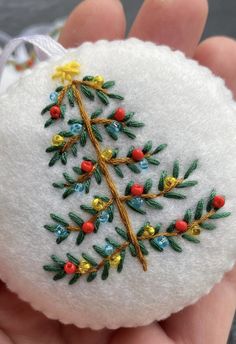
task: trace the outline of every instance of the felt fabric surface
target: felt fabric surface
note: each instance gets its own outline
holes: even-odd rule
[[[8,287],[49,317],[82,327],[90,327],[94,329],[144,325],[162,319],[196,301],[211,290],[214,284],[220,281],[224,273],[232,268],[236,257],[236,225],[235,204],[236,182],[235,166],[236,134],[236,106],[231,93],[225,86],[223,80],[214,76],[209,70],[186,58],[179,52],[173,52],[167,47],[142,42],[135,39],[125,41],[86,43],[77,49],[69,51],[63,58],[42,63],[32,71],[27,71],[24,77],[0,97],[0,158],[1,162],[0,177],[0,258],[2,262],[0,269],[0,277],[7,283]],[[60,192],[50,185],[62,179],[62,172],[71,173],[72,166],[79,165],[84,155],[96,157],[91,143],[80,149],[78,158],[71,158],[65,167],[59,163],[52,167],[48,167],[49,155],[44,151],[49,145],[53,134],[67,127],[65,122],[47,129],[43,127],[45,120],[40,114],[43,107],[49,103],[48,97],[57,84],[50,77],[55,67],[71,60],[78,60],[81,65],[81,76],[102,74],[106,80],[116,80],[114,92],[124,95],[125,99],[120,105],[128,111],[135,111],[137,120],[145,122],[145,127],[136,131],[137,137],[134,142],[121,135],[118,141],[114,142],[104,133],[103,147],[119,147],[121,157],[127,154],[128,147],[133,144],[139,147],[149,139],[156,145],[167,142],[168,146],[158,157],[161,163],[159,167],[151,167],[140,175],[134,175],[124,166],[125,179],[120,179],[112,173],[121,194],[130,179],[140,183],[149,177],[153,179],[155,192],[162,169],[167,170],[171,173],[174,160],[178,159],[183,173],[194,159],[199,159],[199,166],[190,179],[198,180],[198,186],[184,190],[187,200],[160,199],[165,208],[160,211],[148,209],[146,217],[128,210],[133,227],[138,230],[146,220],[154,224],[161,222],[165,228],[173,220],[182,217],[188,208],[194,208],[201,198],[207,199],[213,187],[226,197],[225,211],[233,211],[230,217],[217,220],[217,229],[213,231],[203,231],[200,236],[201,243],[197,245],[178,239],[184,252],[178,253],[168,248],[162,253],[150,249],[148,257],[148,272],[143,272],[140,263],[128,253],[123,270],[119,275],[114,269],[106,281],[102,281],[99,275],[91,284],[84,279],[69,287],[65,279],[54,282],[51,274],[43,270],[42,266],[50,262],[50,255],[55,254],[64,259],[67,251],[80,258],[83,251],[97,257],[92,248],[93,243],[103,246],[105,237],[118,238],[114,230],[115,225],[122,226],[117,211],[113,223],[101,227],[97,234],[90,234],[78,248],[75,244],[75,234],[71,234],[68,239],[59,245],[55,243],[55,236],[42,227],[51,222],[48,214],[52,212],[62,215],[65,219],[70,211],[75,211],[86,219],[87,215],[78,208],[82,204],[90,204],[94,194],[99,193],[110,195],[105,182],[98,186],[93,181],[90,193],[81,197],[75,194],[63,201]],[[86,106],[89,112],[101,107],[99,103],[86,101]],[[106,116],[119,105],[111,100],[109,107],[103,109]],[[78,110],[74,109],[69,112],[75,115]]]

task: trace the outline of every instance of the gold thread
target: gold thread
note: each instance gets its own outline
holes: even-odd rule
[[[139,245],[138,240],[132,228],[129,218],[128,213],[125,207],[120,199],[120,196],[112,179],[109,173],[109,171],[105,161],[102,158],[102,151],[100,150],[100,146],[93,133],[91,125],[90,120],[84,106],[80,93],[76,87],[74,82],[72,88],[76,101],[80,110],[81,116],[83,120],[87,130],[88,134],[93,145],[96,151],[98,159],[98,163],[105,178],[114,200],[116,202],[119,213],[124,225],[126,228],[129,237],[133,245],[135,246],[138,257],[143,267],[144,271],[148,270],[147,269],[147,263]]]
[[[179,234],[177,233],[162,232],[158,232],[160,233],[155,234],[151,236],[152,235],[146,236],[141,236],[137,238],[140,240],[144,240],[151,239],[162,236],[169,237],[169,236],[173,237],[171,236],[176,236]]]
[[[108,93],[108,91],[97,85],[93,82],[91,81],[77,80],[73,80],[72,83],[72,85],[83,85],[88,86],[94,89],[101,91],[106,94]]]
[[[95,119],[91,119],[90,122],[90,123],[95,124],[105,124],[103,125],[114,123],[114,121],[116,121],[115,119],[97,118],[93,118]],[[125,126],[125,123],[119,122],[121,125]]]
[[[105,204],[102,210],[100,211],[96,214],[91,217],[88,221],[93,222],[95,222],[100,213],[101,212],[105,211],[109,206],[113,204],[114,200],[113,202],[113,199],[112,199],[107,202]]]
[[[169,187],[164,188],[164,192],[167,193],[173,189],[176,188],[177,185],[181,184],[184,180],[184,178],[180,178],[182,179],[176,179],[175,183]]]
[[[62,153],[69,149],[71,146],[80,140],[80,136],[78,135],[75,136],[69,139],[61,149],[61,151]]]
[[[108,163],[112,165],[127,164],[131,164],[136,163],[138,162],[133,159],[128,157],[123,157],[119,158],[114,158],[109,160]],[[144,158],[148,158],[152,155],[150,154],[149,153],[144,155]]]
[[[81,183],[87,180],[92,176],[94,172],[97,167],[97,165],[96,163],[93,167],[93,169],[89,172],[84,174],[77,179],[75,183],[66,183],[65,182],[64,187],[70,187],[70,186],[75,184],[76,183]]]
[[[92,268],[85,273],[88,273],[96,272],[98,271],[104,266],[105,262],[109,260],[114,256],[119,253],[129,245],[129,242],[126,241],[118,247],[111,255],[103,259],[96,267],[97,268]],[[164,232],[160,232],[154,235],[142,236],[137,237],[138,240],[146,240],[153,239],[157,237],[163,236],[168,237],[177,236],[181,234],[174,232],[175,233]],[[213,209],[204,215],[198,220],[194,221],[190,224],[189,223],[188,228],[190,228],[195,224],[199,224],[205,222],[211,216],[215,214],[217,210]],[[77,269],[76,273],[79,273],[79,270]]]
[[[205,221],[209,219],[209,217],[215,214],[216,212],[213,208],[212,210],[203,216],[198,220],[191,222],[193,223],[188,224],[188,229],[187,231],[193,227],[194,225],[198,225],[205,222]],[[175,233],[170,233],[167,232],[163,233],[158,233],[152,236],[144,236],[138,237],[138,240],[146,240],[152,238],[154,238],[160,236],[175,236],[179,234]],[[68,225],[67,230],[72,231],[79,231],[82,229],[79,227],[73,226],[69,226]],[[113,205],[113,201],[111,198],[106,204],[106,205],[103,210],[107,209],[112,203]],[[95,215],[88,220],[89,221],[94,222],[99,214],[99,213]]]
[[[154,199],[159,198],[163,196],[172,190],[176,188],[176,186],[182,183],[183,179],[178,179],[178,182],[174,185],[168,189],[166,190],[164,190],[157,194],[143,194],[139,196],[140,198],[147,199]],[[125,196],[121,196],[120,198],[122,202],[128,201],[134,198],[136,196],[131,195],[127,195]]]
[[[215,208],[214,210],[213,208],[212,210],[207,213],[208,214],[203,215],[200,219],[196,220],[190,224],[188,225],[188,229],[189,229],[195,225],[198,225],[204,222],[209,219],[209,217],[215,214],[216,212]]]
[[[143,194],[139,196],[140,198],[147,199],[153,199],[158,198],[164,195],[167,192],[162,191],[164,192],[162,192],[158,194]],[[136,196],[130,195],[126,195],[128,196],[121,196],[120,198],[122,202],[128,201],[134,198]]]
[[[81,231],[81,227],[77,226],[68,226],[66,229],[69,231]],[[92,222],[94,223],[99,215],[100,213],[100,211],[99,211],[88,220],[86,221],[88,222]],[[104,208],[103,207],[102,211],[106,210],[109,206],[113,204],[113,200],[109,200],[109,201],[105,203]]]
[[[70,86],[71,85],[66,85],[68,86],[64,86],[63,88],[60,92],[58,96],[58,100],[57,102],[58,106],[60,106],[64,98],[66,93]]]
[[[81,231],[81,228],[78,226],[68,226],[66,229],[69,231]]]
[[[119,253],[125,248],[129,245],[129,242],[126,241],[121,245],[109,256],[100,261],[100,263],[95,267],[97,268],[92,268],[85,273],[90,273],[99,271],[104,265],[106,261],[111,259],[114,256]],[[79,266],[76,272],[76,273],[80,273],[79,270]]]
[[[123,249],[125,249],[129,246],[130,242],[126,241],[118,247],[116,249],[112,254],[100,261],[100,263],[94,268],[89,269],[86,273],[87,274],[98,271],[104,266],[105,262],[111,259],[116,255],[120,253]],[[139,240],[147,240],[162,236],[166,236],[170,237],[179,235],[176,233],[161,232],[163,233],[158,233],[152,236],[143,237],[145,236],[142,236],[136,238]],[[76,273],[80,273],[78,268],[76,272]]]

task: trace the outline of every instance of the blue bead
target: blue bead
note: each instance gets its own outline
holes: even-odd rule
[[[140,208],[141,208],[144,202],[142,198],[138,197],[134,197],[131,201],[131,203],[134,207],[139,209]]]
[[[111,255],[113,253],[114,249],[114,248],[111,244],[107,244],[106,246],[105,244],[104,250],[107,255]]]
[[[109,213],[105,211],[101,212],[101,213],[98,218],[100,223],[107,223],[109,219]]]
[[[148,161],[145,159],[144,159],[140,161],[139,164],[140,168],[143,170],[144,170],[148,169],[149,165]]]
[[[112,123],[114,131],[118,133],[121,129],[122,125],[121,124],[117,122],[114,122]]]
[[[83,127],[82,124],[78,123],[75,123],[71,125],[70,129],[71,133],[74,133],[72,134],[77,135],[81,133]]]
[[[52,102],[56,103],[58,99],[58,93],[56,92],[52,92],[49,97]]]
[[[115,133],[119,133],[119,132],[121,128],[121,124],[117,122],[114,122],[110,124],[107,128],[109,132]]]
[[[74,190],[77,192],[83,192],[84,188],[84,184],[82,183],[78,183],[74,186]]]
[[[55,228],[55,233],[58,238],[62,237],[67,234],[67,230],[62,226],[61,225],[57,225],[56,230]]]
[[[169,243],[168,239],[164,236],[159,236],[161,237],[157,237],[153,240],[156,242],[160,248],[164,248],[168,246],[169,244]]]

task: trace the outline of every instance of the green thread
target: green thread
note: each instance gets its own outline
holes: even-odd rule
[[[165,250],[155,241],[155,237],[166,237],[169,243],[169,247],[178,253],[182,252],[180,240],[177,241],[175,237],[181,238],[193,244],[199,244],[201,241],[197,238],[201,235],[193,235],[189,234],[192,227],[196,226],[196,222],[200,225],[202,229],[209,230],[215,229],[216,225],[212,222],[208,221],[214,221],[222,217],[218,215],[223,215],[223,217],[230,216],[229,212],[220,213],[216,210],[204,211],[204,207],[202,208],[203,201],[201,199],[196,206],[195,213],[199,215],[199,209],[201,209],[201,215],[197,220],[192,218],[193,211],[189,209],[185,212],[184,219],[192,219],[188,226],[188,230],[185,234],[178,233],[174,227],[175,220],[167,227],[166,231],[161,230],[161,224],[156,225],[155,230],[149,237],[145,237],[144,234],[145,228],[151,224],[147,221],[139,230],[136,235],[143,254],[147,255],[149,251],[146,244],[149,243],[149,247],[161,253]],[[90,270],[81,274],[86,276],[91,276],[95,279],[99,270],[102,270],[101,277],[104,280],[108,278],[112,269],[111,262],[112,257],[118,254],[120,255],[120,259],[119,263],[116,267],[117,272],[121,272],[124,265],[125,257],[125,253],[128,248],[131,256],[136,257],[137,255],[134,245],[130,243],[127,234],[125,230],[119,227],[114,228],[121,239],[121,243],[111,238],[106,238],[105,241],[114,247],[114,252],[109,255],[101,246],[93,245],[94,252],[100,257],[100,260],[92,257],[90,255],[83,253],[82,256],[87,262],[91,264]],[[55,280],[65,277],[64,268],[65,262],[52,255],[53,265],[45,265],[44,267],[45,271],[56,273],[54,277]],[[79,260],[69,254],[67,254],[68,259],[78,267],[79,267]],[[76,272],[72,278],[76,280],[76,276],[80,272]],[[91,277],[89,277],[89,281],[91,281]]]

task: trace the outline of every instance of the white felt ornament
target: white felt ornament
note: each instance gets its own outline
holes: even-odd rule
[[[160,320],[196,301],[222,279],[224,273],[232,268],[236,257],[236,216],[235,212],[236,176],[235,152],[236,148],[236,105],[223,81],[179,52],[173,52],[167,47],[159,46],[134,39],[124,41],[87,43],[77,49],[69,50],[63,57],[50,59],[29,72],[0,97],[0,115],[1,119],[0,138],[0,219],[0,278],[20,297],[51,318],[82,327],[89,327],[93,329],[127,327],[149,324],[155,320]],[[82,136],[81,125],[87,133],[87,142],[84,148],[77,142],[77,158],[71,154],[72,144],[63,147],[63,152],[71,151],[67,155],[54,155],[73,136]],[[54,109],[54,122],[45,129],[44,124],[50,117],[50,110],[41,116],[41,110],[51,102],[65,105],[65,119],[56,120],[58,108]],[[61,82],[60,78],[70,75],[76,80],[81,80],[86,76],[102,76],[106,80],[88,78],[73,89],[69,95],[72,107],[62,93],[69,81]],[[83,224],[77,219],[77,224],[70,219],[68,213],[76,213],[83,221],[95,223],[99,216],[99,231],[88,234],[93,230],[90,225],[84,227],[85,239],[77,246],[76,240]],[[75,187],[73,179],[80,177],[71,168],[80,166],[84,156],[83,175],[90,172],[91,182],[89,193],[85,193],[82,179]],[[110,159],[127,158],[127,153],[132,145],[140,150],[119,165],[123,174],[123,179],[118,176]],[[122,110],[127,114],[134,111],[133,121],[144,122],[144,127],[128,127],[123,118]],[[113,201],[114,205],[114,220],[107,223],[108,200]],[[151,157],[160,161],[159,166],[151,164],[150,154],[157,146],[164,149]],[[128,197],[124,199],[125,190],[130,181],[145,187],[140,196],[140,187],[128,188]],[[101,108],[102,114],[91,122],[88,115]],[[96,260],[94,266],[81,256],[83,252]],[[131,202],[131,206],[146,211],[143,215],[129,208],[125,201]],[[97,184],[95,178],[99,182],[100,172],[94,177],[94,170],[100,165],[102,184]],[[124,96],[124,100],[107,97],[105,92]],[[137,136],[132,140],[123,132],[125,127]],[[81,65],[69,64],[56,72],[56,79],[51,77],[57,68],[74,61]],[[103,83],[114,79],[115,85],[110,88],[103,88]],[[91,130],[91,124],[95,124],[104,141],[99,142],[99,134]],[[54,152],[45,152],[55,134],[60,134],[53,138]],[[154,147],[148,152],[142,147],[151,140]],[[92,216],[81,209],[80,205],[89,205]],[[121,228],[128,237],[124,238],[115,231],[115,227]],[[140,170],[139,175],[128,168],[127,163]],[[105,248],[105,252],[95,252],[93,245]],[[64,219],[64,223],[54,216],[54,220],[49,217],[52,212]],[[55,164],[50,168],[47,163],[54,156]],[[62,262],[52,262],[51,255],[58,257]],[[91,140],[91,135],[95,136],[99,149]],[[68,265],[67,252],[74,256]],[[114,111],[121,107],[120,113],[114,119]],[[148,188],[147,179],[152,179],[152,189]],[[62,195],[67,190],[70,195],[63,200]],[[62,279],[55,281],[51,278],[56,274]],[[107,131],[116,136],[119,140],[113,140]],[[146,157],[139,162],[133,160],[139,160],[143,152]],[[64,239],[60,244],[55,243],[57,238]],[[51,185],[59,182],[62,189]],[[114,157],[114,149],[119,149],[118,155]],[[51,94],[61,84],[57,94]],[[104,175],[104,163],[109,176]],[[191,175],[185,173],[191,165]],[[72,277],[76,283],[68,285]],[[94,279],[87,283],[87,276]],[[109,197],[101,201],[101,195]],[[105,238],[111,238],[109,245]],[[103,104],[108,99],[109,105]],[[144,226],[143,231],[136,234]]]

